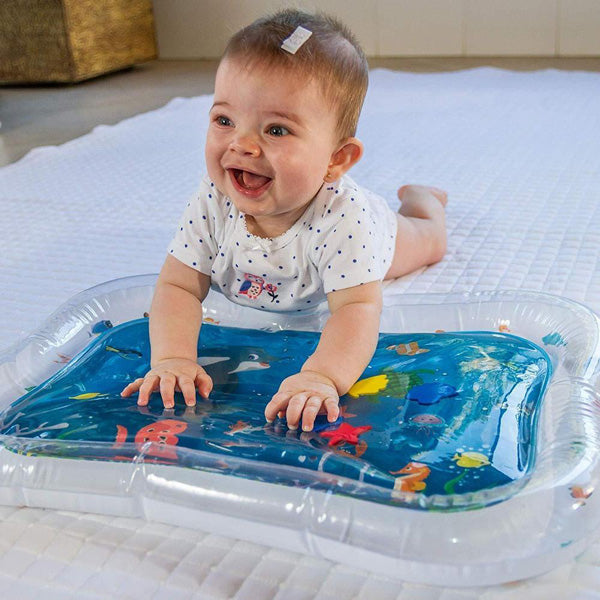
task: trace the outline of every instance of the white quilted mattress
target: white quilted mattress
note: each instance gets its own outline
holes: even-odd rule
[[[600,313],[600,73],[546,71],[520,73],[484,68],[445,74],[411,74],[374,70],[359,133],[366,146],[366,157],[352,172],[357,180],[395,202],[395,188],[404,183],[428,183],[448,190],[449,251],[439,264],[391,283],[389,287],[406,292],[444,292],[519,288],[547,292],[577,300]],[[58,147],[38,148],[16,163],[0,169],[1,270],[0,275],[0,347],[10,345],[32,330],[61,303],[84,288],[119,277],[157,271],[185,201],[203,172],[203,140],[211,97],[172,100],[165,108],[131,118],[113,127],[100,126],[90,134]],[[47,510],[0,507],[0,595],[7,598],[141,598],[334,599],[398,599],[423,600],[600,598],[600,540],[571,563],[536,579],[502,586],[454,590],[404,583],[400,572],[397,579],[361,572],[326,561],[187,529],[129,519]]]

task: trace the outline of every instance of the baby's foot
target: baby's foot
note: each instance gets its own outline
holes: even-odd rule
[[[409,223],[413,231],[419,231],[423,251],[422,264],[432,264],[442,259],[446,251],[447,237],[445,219],[445,209],[448,199],[446,191],[434,187],[417,185],[405,185],[398,189],[398,196],[401,202],[399,210],[399,227],[405,223]]]
[[[398,213],[408,217],[427,218],[436,218],[440,213],[440,208],[445,208],[447,204],[448,198],[447,193],[443,190],[434,187],[418,185],[404,185],[398,189],[398,197],[402,203]]]

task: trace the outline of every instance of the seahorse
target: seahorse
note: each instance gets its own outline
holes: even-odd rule
[[[393,475],[401,475],[403,476],[395,478],[394,491],[404,491],[415,492],[424,490],[426,486],[424,480],[430,475],[430,468],[423,464],[416,462],[410,462],[399,471],[389,471]]]

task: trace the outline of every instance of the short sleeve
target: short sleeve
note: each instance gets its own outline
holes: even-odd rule
[[[312,249],[317,257],[317,268],[322,281],[325,294],[335,291],[383,279],[384,275],[378,255],[379,251],[374,228],[377,226],[369,210],[363,210],[364,206],[360,203],[355,203],[340,208],[334,218],[327,219],[329,225],[323,230],[324,235],[319,242],[319,246]]]
[[[200,188],[188,202],[174,237],[168,247],[168,252],[183,263],[201,272],[210,276],[211,268],[217,254],[219,224],[223,222],[220,214],[222,209],[219,202],[219,193],[211,182],[206,177],[202,182]]]

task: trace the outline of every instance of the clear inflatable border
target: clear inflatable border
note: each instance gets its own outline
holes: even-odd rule
[[[517,485],[493,490],[495,504],[475,510],[460,510],[478,500],[471,495],[425,496],[406,492],[401,502],[429,510],[387,506],[307,487],[288,487],[220,473],[145,463],[144,458],[151,446],[143,446],[130,464],[27,456],[34,450],[31,439],[0,435],[0,503],[121,515],[191,527],[317,556],[416,582],[456,586],[488,585],[524,578],[552,569],[582,551],[600,527],[600,474],[600,318],[578,303],[542,293],[519,291],[415,295],[385,294],[381,330],[387,332],[502,330],[524,337],[545,348],[552,360],[554,371],[539,418],[535,468]],[[91,327],[99,321],[110,320],[114,325],[140,317],[149,309],[156,275],[143,275],[107,282],[76,295],[50,316],[40,329],[0,355],[0,411],[23,393],[25,388],[42,383],[63,365],[55,363],[57,355],[73,356],[89,343]],[[317,307],[307,314],[268,313],[233,305],[220,295],[212,292],[204,303],[205,317],[225,325],[271,329],[320,329],[327,317],[326,306]],[[274,467],[237,459],[234,470],[241,475]],[[56,441],[57,445],[81,447],[81,442]],[[282,467],[293,478],[303,477],[291,467]],[[94,444],[87,443],[85,448],[93,454]],[[486,499],[484,491],[478,493],[483,505]]]

